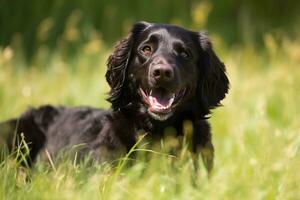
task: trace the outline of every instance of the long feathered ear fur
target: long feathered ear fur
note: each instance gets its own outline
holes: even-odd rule
[[[135,40],[141,32],[151,25],[146,22],[138,22],[132,27],[130,34],[126,38],[119,41],[114,48],[114,52],[110,55],[107,62],[107,66],[106,79],[111,89],[110,89],[108,101],[112,104],[112,109],[116,110],[128,104],[128,99],[124,91],[126,90],[126,75],[128,66],[130,62],[131,56],[131,51]]]
[[[224,65],[219,59],[215,53],[212,46],[211,42],[205,33],[201,32],[199,34],[199,40],[201,51],[201,56],[199,66],[204,71],[200,75],[200,81],[198,85],[198,94],[200,95],[201,103],[206,109],[208,114],[210,109],[220,106],[220,101],[225,98],[229,88],[229,81],[226,75],[226,70]]]

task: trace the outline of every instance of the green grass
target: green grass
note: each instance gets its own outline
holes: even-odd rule
[[[237,47],[227,48],[215,37],[217,51],[226,65],[231,83],[230,93],[223,102],[224,106],[215,110],[210,121],[212,125],[213,137],[216,152],[214,173],[209,181],[201,164],[200,174],[194,175],[192,159],[184,147],[176,158],[167,155],[163,152],[159,153],[143,151],[139,153],[135,162],[127,167],[123,161],[116,165],[91,163],[83,160],[79,165],[74,165],[74,158],[64,160],[54,161],[54,167],[44,162],[38,161],[33,170],[20,170],[13,160],[8,158],[0,164],[0,199],[141,199],[270,199],[300,199],[299,181],[300,177],[299,169],[300,163],[299,147],[300,143],[300,127],[299,123],[300,115],[300,72],[299,68],[300,56],[300,41],[291,41],[285,38],[278,41],[268,34],[265,38],[265,50],[258,50],[252,47]],[[105,67],[105,60],[110,51],[104,47],[90,49],[88,45],[80,47],[81,55],[68,59],[63,57],[62,50],[58,50],[54,55],[49,55],[40,51],[33,62],[32,67],[28,69],[22,60],[18,49],[0,49],[0,120],[16,116],[30,106],[35,106],[47,103],[56,104],[79,105],[89,105],[99,107],[109,107],[105,100],[108,87],[104,79]],[[29,180],[22,179],[24,173],[30,173]],[[137,148],[143,148],[142,144]]]

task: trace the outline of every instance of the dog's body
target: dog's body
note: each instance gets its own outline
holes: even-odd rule
[[[127,152],[136,142],[137,133],[132,118],[125,117],[122,112],[113,112],[110,110],[106,110],[87,107],[72,107],[72,108],[60,106],[56,107],[50,105],[46,105],[38,108],[32,108],[23,113],[19,118],[10,120],[0,124],[0,132],[2,139],[5,139],[11,152],[15,146],[19,144],[23,134],[24,139],[30,150],[30,154],[26,161],[30,166],[38,155],[47,151],[52,156],[56,156],[63,150],[70,148],[76,147],[75,151],[77,152],[79,157],[88,155],[97,160],[102,161],[112,160]]]
[[[225,68],[213,51],[211,43],[205,34],[190,31],[176,26],[161,24],[151,24],[143,22],[134,25],[128,37],[122,40],[116,45],[115,50],[108,60],[108,66],[106,78],[111,88],[108,100],[112,105],[112,110],[104,110],[89,108],[71,108],[47,106],[29,110],[18,119],[12,120],[1,125],[8,127],[5,132],[12,133],[16,126],[17,134],[24,132],[25,140],[30,144],[31,152],[30,157],[33,161],[42,148],[46,148],[50,153],[55,155],[59,150],[67,146],[86,143],[83,153],[91,153],[94,158],[105,160],[109,155],[102,152],[111,152],[128,151],[136,142],[138,130],[148,131],[150,136],[162,137],[164,129],[168,127],[175,127],[177,135],[183,135],[183,123],[186,119],[193,123],[192,152],[201,152],[205,164],[208,170],[211,170],[213,163],[213,148],[209,124],[206,120],[210,110],[220,105],[220,101],[224,98],[228,90],[229,82],[225,73]]]

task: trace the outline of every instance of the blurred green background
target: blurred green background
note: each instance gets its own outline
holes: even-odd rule
[[[229,94],[222,102],[224,106],[213,111],[211,122],[216,156],[213,176],[208,180],[202,166],[198,174],[193,173],[193,163],[185,145],[176,158],[149,151],[140,153],[133,166],[126,168],[115,168],[109,165],[89,165],[82,163],[75,165],[76,157],[69,160],[54,160],[54,167],[42,162],[38,161],[28,181],[20,176],[19,167],[9,155],[4,161],[0,161],[0,199],[131,199],[217,199],[251,199],[300,199],[299,181],[300,151],[300,94],[300,12],[300,1],[294,0],[254,0],[250,1],[226,0],[222,1],[212,0],[199,1],[159,0],[113,0],[109,1],[99,0],[54,0],[50,1],[26,0],[0,0],[0,121],[17,116],[30,106],[36,106],[47,103],[73,106],[84,105],[107,108],[111,106],[105,101],[109,89],[104,78],[107,58],[112,51],[115,42],[126,35],[132,24],[141,20],[177,24],[193,30],[207,30],[215,48],[216,53],[225,64],[231,84]],[[175,142],[166,140],[161,142],[162,152],[169,153],[167,147]]]
[[[27,59],[31,59],[42,45],[52,50],[68,44],[70,53],[77,53],[76,45],[88,42],[95,37],[99,37],[104,44],[109,46],[127,32],[131,24],[140,20],[144,20],[152,22],[171,23],[182,25],[195,30],[206,29],[219,35],[227,43],[231,45],[237,43],[251,43],[260,44],[263,39],[262,33],[268,32],[289,30],[284,33],[293,36],[296,26],[299,22],[299,12],[300,2],[295,0],[278,1],[266,0],[262,1],[256,0],[249,1],[245,0],[226,0],[222,1],[212,0],[207,0],[203,1],[193,0],[182,1],[178,0],[145,0],[141,1],[137,0],[126,1],[118,0],[105,1],[101,0],[91,0],[87,1],[79,0],[57,0],[47,1],[31,0],[27,1],[21,0],[14,0],[13,2],[6,0],[0,0],[0,44],[2,47],[19,42]]]

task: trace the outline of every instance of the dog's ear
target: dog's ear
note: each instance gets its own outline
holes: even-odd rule
[[[121,40],[116,44],[114,48],[114,52],[110,55],[107,61],[107,66],[106,79],[110,87],[109,98],[107,99],[112,105],[112,109],[117,109],[121,107],[125,106],[130,102],[127,102],[126,93],[124,90],[126,86],[125,81],[126,83],[126,75],[128,66],[130,62],[131,57],[131,53],[134,42],[140,33],[152,24],[145,22],[138,22],[133,26],[129,35],[125,38]]]
[[[220,101],[225,98],[229,88],[229,81],[226,75],[226,71],[225,66],[220,60],[215,53],[213,49],[212,44],[208,37],[206,33],[200,32],[198,38],[199,41],[201,54],[200,55],[200,61],[199,66],[201,70],[197,92],[200,97],[202,105],[208,109],[212,109],[220,105]]]

